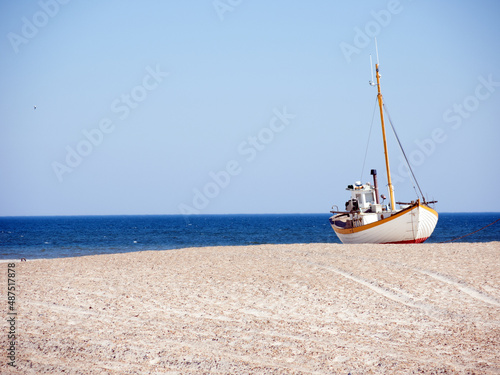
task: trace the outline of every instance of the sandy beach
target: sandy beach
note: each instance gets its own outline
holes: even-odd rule
[[[476,243],[402,245],[362,245],[308,244],[197,248],[31,261],[15,263],[16,300],[16,322],[15,369],[7,365],[8,334],[7,263],[1,263],[2,318],[2,374],[340,374],[500,374],[500,242]]]

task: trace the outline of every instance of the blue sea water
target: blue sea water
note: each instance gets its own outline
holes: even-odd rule
[[[268,244],[313,243],[340,243],[328,221],[329,214],[267,214],[265,215],[242,215],[158,216],[85,216],[63,217],[0,217],[0,259],[20,259],[54,258],[150,250],[165,250],[191,247]],[[500,213],[441,213],[436,229],[427,242],[444,242],[467,234],[483,227],[499,218]],[[472,235],[458,240],[457,242],[479,242],[500,241],[500,221]]]

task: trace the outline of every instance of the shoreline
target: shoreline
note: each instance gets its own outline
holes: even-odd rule
[[[400,246],[400,244],[349,244],[325,242],[312,242],[310,243],[276,244],[270,243],[243,245],[221,245],[191,246],[169,249],[148,249],[134,250],[111,253],[87,254],[82,255],[48,258],[20,258],[0,259],[0,263],[21,262],[21,259],[25,259],[26,262],[29,262],[43,260],[51,260],[75,258],[88,257],[106,255],[114,255],[147,252],[157,252],[176,251],[190,249],[218,248],[235,247],[242,247],[277,246],[311,245],[346,246]],[[497,243],[500,248],[500,241],[494,240],[492,241],[458,242],[451,242],[447,241],[443,242],[429,242],[409,244],[405,244],[403,245],[416,246],[447,245],[466,244],[485,244],[485,245]]]
[[[491,374],[500,372],[500,359],[496,351],[500,345],[500,242],[474,243],[387,245],[302,244],[202,247],[31,260],[16,263],[17,342],[16,349],[17,370],[10,373],[127,373],[214,374],[279,373],[389,373],[434,372]],[[3,318],[2,329],[6,340],[7,322]],[[7,285],[6,272],[2,272],[1,285]]]

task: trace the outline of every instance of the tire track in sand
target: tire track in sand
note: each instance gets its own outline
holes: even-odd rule
[[[465,281],[457,280],[449,276],[436,272],[412,266],[402,263],[386,260],[374,258],[345,256],[347,258],[371,262],[376,262],[401,268],[412,270],[430,277],[438,281],[451,285],[475,299],[494,306],[500,307],[500,302],[494,297],[467,285]]]
[[[415,270],[421,273],[431,277],[439,281],[450,284],[463,292],[476,299],[489,304],[500,307],[500,303],[494,297],[490,296],[485,293],[464,284],[466,282],[456,281],[450,277],[434,272],[427,270],[417,268],[413,268]],[[413,267],[409,267],[405,265],[400,265],[411,269]]]
[[[409,307],[418,309],[423,311],[429,315],[435,315],[441,313],[439,308],[421,302],[415,301],[417,297],[405,292],[405,295],[397,292],[392,289],[378,285],[374,281],[370,281],[338,268],[333,267],[318,263],[308,262],[304,262],[310,265],[333,272],[370,289],[380,295],[391,300]]]

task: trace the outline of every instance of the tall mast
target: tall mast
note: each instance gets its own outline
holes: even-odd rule
[[[376,75],[378,91],[378,100],[380,109],[380,113],[382,129],[384,148],[385,160],[387,173],[388,185],[390,195],[391,205],[391,210],[395,210],[395,202],[393,184],[392,186],[391,178],[388,153],[386,136],[384,120],[383,111],[383,100],[381,92],[380,82],[379,65],[377,61],[376,68]]]

